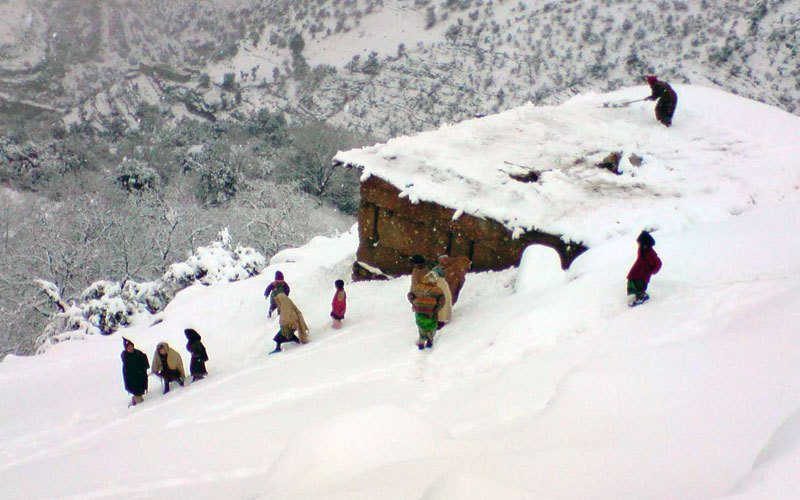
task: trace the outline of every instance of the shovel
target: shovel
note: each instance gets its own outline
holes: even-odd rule
[[[606,108],[615,108],[626,107],[633,103],[644,101],[648,99],[648,97],[644,98],[630,101],[615,103],[611,102],[607,102],[603,103],[603,107]]]

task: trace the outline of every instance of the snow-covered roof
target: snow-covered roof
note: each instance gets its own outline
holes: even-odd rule
[[[764,197],[782,192],[785,178],[768,174],[770,169],[792,168],[795,181],[800,170],[800,148],[796,145],[800,132],[800,118],[777,109],[716,90],[692,86],[675,86],[680,99],[672,128],[666,128],[654,119],[654,102],[646,101],[615,109],[602,104],[628,101],[649,96],[649,87],[641,86],[606,94],[578,95],[562,105],[539,107],[530,104],[491,116],[478,118],[411,136],[399,137],[371,147],[337,153],[333,161],[363,169],[362,180],[374,175],[392,184],[412,202],[429,201],[469,214],[498,221],[517,234],[536,229],[592,245],[618,234],[634,232],[644,228],[656,229],[725,217],[740,212]],[[611,152],[622,152],[619,176],[595,165]],[[531,170],[541,173],[538,183],[527,183],[512,179]],[[628,159],[634,154],[644,159],[640,167],[633,166]]]

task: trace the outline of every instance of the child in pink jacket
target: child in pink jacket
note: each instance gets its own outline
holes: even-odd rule
[[[346,310],[346,293],[344,289],[344,284],[343,280],[335,280],[335,287],[336,289],[332,301],[332,310],[330,315],[333,319],[333,329],[340,329],[342,325],[342,321],[344,318]]]

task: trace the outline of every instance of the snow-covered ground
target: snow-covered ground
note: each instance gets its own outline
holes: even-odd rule
[[[262,275],[242,282],[209,287],[195,286],[180,293],[157,325],[139,324],[122,332],[151,358],[156,342],[167,341],[188,359],[182,329],[198,329],[210,354],[209,378],[163,395],[155,378],[143,405],[128,409],[120,371],[121,334],[62,343],[36,358],[7,357],[0,365],[0,498],[101,498],[426,499],[791,499],[800,497],[800,223],[800,162],[787,138],[800,137],[800,117],[781,122],[782,130],[769,141],[774,109],[748,108],[747,121],[759,134],[746,135],[731,122],[729,163],[737,164],[741,151],[762,159],[759,174],[769,183],[752,187],[756,193],[770,193],[732,213],[719,210],[714,189],[705,197],[683,176],[663,176],[670,189],[691,194],[693,214],[707,210],[714,217],[662,217],[658,197],[639,207],[641,217],[599,240],[563,274],[552,250],[531,247],[520,269],[469,275],[451,324],[443,330],[432,351],[417,352],[414,319],[406,299],[408,277],[385,282],[348,283],[348,311],[343,330],[331,330],[328,316],[335,278],[346,278],[357,244],[355,230],[338,238],[316,238],[304,247],[279,253]],[[278,322],[266,318],[267,305],[261,293],[277,269],[283,271],[311,328],[311,343],[268,357]],[[635,236],[646,218],[662,221],[654,235],[665,268],[651,281],[651,302],[630,310],[625,304],[625,274],[635,258]],[[640,124],[668,143],[676,140],[686,161],[694,164],[724,138],[718,134],[689,143],[677,115],[675,128],[666,131],[654,120]],[[730,182],[723,169],[708,168],[722,186]],[[713,95],[704,105],[714,110]]]
[[[372,51],[382,58],[397,55],[399,45],[404,44],[407,50],[421,44],[429,45],[442,40],[445,26],[436,26],[425,30],[426,14],[424,10],[399,2],[389,2],[386,6],[372,14],[361,18],[357,27],[345,33],[336,34],[322,39],[308,40],[304,54],[310,65],[327,64],[342,67],[358,54],[363,62]]]
[[[396,55],[399,45],[403,44],[408,48],[414,48],[418,43],[431,44],[443,40],[444,25],[425,30],[425,12],[401,2],[390,2],[385,6],[359,19],[358,26],[344,32],[316,37],[306,37],[303,56],[311,67],[323,64],[341,68],[355,56],[359,56],[363,62],[371,52],[376,52],[381,58]],[[252,81],[253,85],[257,84],[262,76],[271,79],[272,69],[287,64],[291,59],[291,54],[288,48],[279,49],[269,43],[267,33],[263,33],[261,42],[255,47],[249,44],[242,43],[238,52],[231,60],[209,66],[209,73],[212,77],[221,80],[225,72],[249,71],[253,67],[258,66],[260,77]]]

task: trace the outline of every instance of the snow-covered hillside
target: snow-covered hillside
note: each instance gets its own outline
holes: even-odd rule
[[[678,143],[675,153],[700,170],[710,150],[735,165],[743,152],[761,159],[758,175],[738,184],[738,195],[762,194],[734,211],[719,210],[715,189],[700,190],[695,179],[664,175],[665,189],[691,194],[692,208],[676,204],[677,217],[664,217],[659,193],[638,208],[641,218],[622,219],[616,230],[599,239],[563,274],[553,251],[539,247],[530,248],[520,269],[469,275],[451,324],[442,331],[433,350],[417,352],[414,319],[405,297],[410,279],[348,284],[348,311],[343,330],[331,330],[328,315],[334,279],[347,277],[357,243],[355,230],[334,239],[318,237],[304,247],[279,253],[262,275],[243,282],[185,289],[167,308],[159,325],[138,324],[122,332],[150,357],[157,342],[166,341],[185,355],[183,328],[198,329],[210,354],[209,378],[163,395],[155,378],[143,405],[128,409],[120,372],[121,335],[65,342],[34,358],[7,357],[0,365],[0,498],[485,499],[664,499],[687,498],[788,499],[800,497],[800,287],[800,161],[789,138],[800,136],[800,119],[766,106],[743,106],[751,132],[746,134],[723,114],[728,98],[704,93],[708,110],[720,110],[713,136],[688,141],[692,127],[665,129],[654,120],[641,122],[665,150]],[[278,321],[268,319],[262,291],[279,268],[292,286],[292,296],[310,324],[312,342],[268,357]],[[659,221],[654,236],[665,268],[651,282],[651,302],[631,310],[625,304],[625,276],[636,255],[635,237],[645,219]],[[706,174],[721,186],[731,183],[725,170],[709,167]],[[737,143],[737,149],[719,149],[721,143]]]
[[[46,2],[0,2],[0,13],[10,20],[0,26],[0,100],[16,104],[8,108],[17,115],[34,115],[50,108],[64,109],[67,123],[86,121],[101,129],[121,120],[135,128],[140,107],[157,106],[173,120],[186,116],[238,119],[257,109],[280,110],[299,120],[321,120],[383,139],[532,102],[551,104],[588,89],[611,90],[641,82],[642,76],[652,71],[673,82],[716,86],[796,113],[798,104],[800,17],[797,1],[716,0],[655,2],[594,0],[547,2],[448,0],[240,0],[161,2],[94,1],[80,2],[61,0]],[[292,46],[297,35],[304,43]]]

